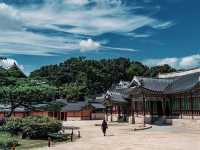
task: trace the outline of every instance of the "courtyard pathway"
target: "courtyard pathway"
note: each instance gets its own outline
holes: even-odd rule
[[[134,126],[124,123],[114,126],[110,126],[108,130],[108,134],[105,138],[102,134],[99,126],[93,126],[97,123],[102,123],[99,121],[75,121],[73,122],[65,122],[64,124],[68,125],[79,126],[81,129],[81,134],[82,138],[74,142],[70,143],[63,143],[50,148],[41,148],[36,150],[200,150],[200,130],[195,130],[182,127],[181,128],[172,126],[155,126],[151,129],[146,130],[142,131],[133,131]]]

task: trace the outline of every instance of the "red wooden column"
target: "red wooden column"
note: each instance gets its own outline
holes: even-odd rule
[[[194,115],[193,104],[193,98],[191,93],[190,96],[190,110],[192,117],[192,119],[194,119]]]
[[[120,119],[120,112],[121,114],[120,110],[120,106],[118,104],[117,108],[118,114],[118,122]]]
[[[165,97],[163,97],[162,105],[163,115],[164,117],[166,115],[165,110]]]
[[[181,116],[181,120],[183,118],[182,111],[182,97],[180,97],[179,100],[179,109]]]

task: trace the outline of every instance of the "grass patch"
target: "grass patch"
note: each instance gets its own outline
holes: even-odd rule
[[[20,146],[16,147],[16,150],[27,150],[31,149],[36,148],[46,147],[48,142],[47,140],[31,140],[21,139],[19,140]]]
[[[12,136],[8,133],[4,132],[0,132],[0,149],[6,149],[4,150],[9,149],[14,145],[17,145],[15,146],[19,145],[19,143],[16,137],[14,136]]]

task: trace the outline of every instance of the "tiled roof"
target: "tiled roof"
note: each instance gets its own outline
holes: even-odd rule
[[[139,84],[137,85],[142,84],[140,85],[144,88],[152,91],[163,92],[167,86],[173,82],[173,79],[166,79],[152,78],[140,77],[136,77],[132,80],[135,80],[135,83]],[[139,81],[140,83],[138,83]]]
[[[11,110],[11,106],[10,105],[6,105],[2,104],[0,106],[0,112],[10,112]],[[24,107],[18,107],[16,108],[15,108],[14,112],[26,112],[30,110],[28,110]]]
[[[157,92],[163,92],[163,94],[170,94],[174,93],[187,91],[191,89],[200,82],[200,73],[192,73],[194,74],[189,74],[174,78],[175,79],[163,78],[154,78],[138,77],[134,77],[133,81],[131,82],[131,86],[134,87],[134,86],[137,87],[137,85],[140,89],[141,87],[145,89]]]
[[[200,75],[200,73],[193,73],[195,74],[191,74],[179,77],[173,82],[170,84],[168,86],[165,90],[164,93],[168,94],[173,93],[182,92],[190,90],[194,87],[199,83]]]
[[[111,101],[121,103],[127,103],[127,102],[121,93],[118,93],[112,92],[111,91],[110,96]]]
[[[68,103],[63,107],[61,111],[63,112],[67,112],[80,111],[86,106],[89,104],[86,102],[76,102],[74,103]]]
[[[66,99],[56,99],[56,102],[63,103],[63,104],[67,104],[68,103]]]
[[[90,105],[96,109],[105,109],[105,106],[103,104],[99,103],[91,103]]]

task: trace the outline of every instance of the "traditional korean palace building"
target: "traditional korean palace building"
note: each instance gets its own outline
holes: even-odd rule
[[[101,120],[105,118],[105,106],[104,106],[102,101],[96,100],[95,100],[88,102],[67,102],[67,100],[63,99],[59,99],[54,101],[57,102],[62,103],[63,106],[59,109],[51,109],[49,108],[49,104],[40,104],[32,105],[32,109],[28,109],[22,106],[15,108],[15,109],[12,114],[12,117],[20,118],[28,116],[48,116],[56,119],[65,121],[70,120],[97,120],[101,119]],[[0,119],[4,118],[11,110],[11,106],[10,105],[0,104]]]
[[[157,118],[188,118],[195,119],[199,118],[200,114],[200,69],[194,69],[187,71],[170,73],[168,74],[161,74],[156,78],[151,78],[145,77],[135,76],[131,82],[121,82],[117,85],[111,88],[106,94],[105,99],[106,97],[107,115],[111,121],[113,120],[113,116],[117,115],[118,120],[122,118],[122,120],[128,120],[128,117],[133,124],[135,121],[134,115],[143,115],[145,119],[144,120],[153,122]]]

